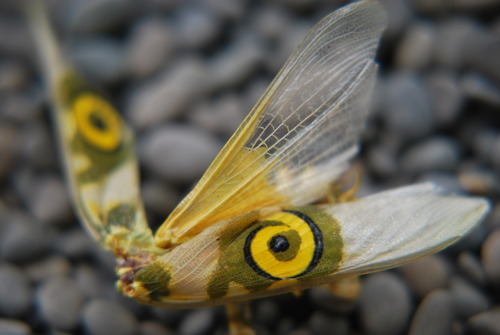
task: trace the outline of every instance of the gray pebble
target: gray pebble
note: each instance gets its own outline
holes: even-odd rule
[[[452,334],[452,326],[454,318],[453,301],[450,293],[444,290],[437,290],[427,296],[418,307],[414,316],[411,322],[408,334],[411,335],[437,335]]]
[[[74,330],[78,326],[80,319],[80,315],[83,305],[84,297],[76,283],[69,278],[60,276],[51,278],[45,282],[38,288],[37,295],[37,300],[40,313],[49,325],[59,330],[68,331]]]
[[[218,36],[221,30],[220,22],[218,18],[209,8],[192,7],[180,13],[177,24],[175,28],[179,43],[186,48],[200,49],[206,46],[213,42]]]
[[[220,53],[208,64],[210,83],[210,87],[214,90],[229,87],[234,87],[242,83],[250,77],[258,68],[264,57],[264,52],[262,47],[258,40],[253,36],[243,36]]]
[[[215,319],[215,309],[211,308],[206,308],[200,309],[193,310],[183,318],[184,319],[180,322],[178,330],[180,335],[197,335],[208,334],[214,325]]]
[[[163,182],[157,179],[150,179],[142,183],[141,188],[141,194],[146,210],[164,218],[171,212],[180,201],[181,199],[178,191],[169,184]]]
[[[244,109],[240,100],[236,94],[229,93],[209,103],[206,102],[198,105],[190,115],[190,121],[208,131],[229,136],[235,131],[248,111]]]
[[[495,8],[496,5],[498,9],[498,0],[450,0],[449,3],[450,8],[458,10],[470,11],[479,10],[488,10],[491,8]]]
[[[31,330],[28,324],[25,323],[21,321],[16,320],[4,319],[0,318],[0,334],[5,335],[28,335],[32,334]]]
[[[473,335],[500,335],[500,308],[496,308],[476,315],[468,320],[467,325],[469,329]]]
[[[162,324],[160,322],[150,321],[145,321],[139,324],[139,328],[138,335],[172,335],[175,333],[168,329]]]
[[[117,0],[91,0],[89,1],[77,1],[71,2],[72,5],[65,15],[70,31],[81,33],[91,33],[107,31],[115,29],[128,19],[128,18],[133,12],[135,5],[133,0],[115,1]]]
[[[86,264],[82,264],[77,267],[74,274],[75,280],[80,289],[85,296],[89,298],[98,298],[105,296],[103,291],[108,288],[102,275],[97,268]]]
[[[92,255],[94,249],[99,247],[97,244],[81,226],[77,226],[76,228],[65,232],[59,235],[56,242],[55,247],[56,249],[67,257],[72,258],[81,258],[86,257]]]
[[[216,155],[220,148],[219,142],[208,133],[190,126],[165,126],[153,130],[144,140],[139,151],[145,166],[159,176],[173,182],[180,183],[188,183],[192,182],[202,174]]]
[[[457,166],[461,155],[460,150],[456,142],[449,138],[441,137],[433,137],[415,145],[402,154],[401,161],[401,167],[406,171],[410,173],[422,173],[422,172],[438,170],[443,171],[453,171]]]
[[[86,304],[83,310],[83,326],[87,334],[92,335],[129,335],[136,334],[138,330],[138,323],[134,315],[117,303],[111,301],[99,299],[95,299]]]
[[[175,117],[184,110],[206,89],[205,82],[205,65],[200,61],[193,58],[189,58],[183,60],[178,63],[173,65],[170,71],[162,74],[156,79],[149,81],[132,91],[127,111],[127,115],[135,128],[145,128]]]
[[[18,151],[20,146],[19,139],[20,141],[20,132],[18,128],[10,124],[6,123],[0,123],[0,157],[3,157],[0,160],[0,180],[8,176],[12,167],[13,167],[17,160],[19,155]]]
[[[242,18],[246,11],[249,0],[205,0],[204,3],[211,10],[219,17],[231,20],[238,20]]]
[[[141,21],[134,27],[128,42],[125,55],[127,72],[133,76],[141,78],[153,74],[163,67],[168,58],[174,50],[176,43],[176,38],[174,33],[164,19],[156,18],[151,18],[146,20]]]
[[[372,171],[378,175],[385,177],[389,177],[394,175],[398,170],[398,166],[395,153],[386,146],[384,145],[378,145],[370,148],[368,152],[368,166]]]
[[[289,14],[285,11],[278,7],[274,6],[264,6],[258,9],[259,13],[254,16],[253,29],[255,31],[261,36],[265,39],[271,41],[280,41],[287,33],[290,27],[291,23],[291,18]]]
[[[98,82],[113,83],[123,78],[125,71],[125,48],[124,44],[117,40],[102,37],[82,40],[71,45],[70,54],[75,66],[87,75],[93,81]]]
[[[436,117],[432,111],[430,98],[428,93],[422,80],[415,75],[408,72],[401,72],[390,76],[383,87],[385,89],[383,103],[383,112],[382,117],[390,131],[396,133],[400,140],[409,139],[414,139],[426,136],[436,127]]]
[[[309,319],[309,327],[313,335],[331,335],[334,329],[335,335],[348,335],[350,330],[349,323],[345,317],[336,315],[330,315],[323,312],[314,312]]]
[[[0,91],[15,91],[21,88],[27,83],[28,79],[28,72],[25,66],[21,62],[17,61],[2,61],[0,64]]]
[[[34,217],[40,222],[54,224],[66,224],[72,221],[73,215],[73,211],[70,200],[70,197],[67,191],[67,187],[60,177],[53,176],[46,176],[36,181],[35,187],[31,192],[29,204],[30,209]]]
[[[52,255],[45,258],[38,262],[31,263],[26,267],[26,271],[32,281],[37,282],[47,281],[49,278],[56,277],[61,277],[68,276],[71,272],[72,268],[70,262],[65,258],[59,255]]]
[[[459,277],[453,277],[450,282],[450,292],[452,297],[455,313],[459,318],[466,319],[481,312],[488,310],[490,304],[487,297],[482,292]]]
[[[468,73],[463,75],[460,81],[460,87],[466,97],[470,99],[476,100],[495,107],[500,107],[500,92],[497,86],[481,75],[476,73]]]
[[[0,266],[0,311],[1,315],[9,317],[17,317],[22,316],[30,310],[32,302],[32,288],[28,278],[20,269],[7,263],[2,263]]]
[[[404,266],[398,269],[402,272],[413,291],[418,297],[423,298],[431,292],[440,288],[444,288],[448,285],[449,277],[449,269],[448,264],[439,256],[433,255]]]
[[[470,64],[475,70],[479,72],[485,77],[499,84],[500,82],[500,61],[499,63],[500,55],[500,35],[491,30],[481,29],[480,31],[476,31],[475,37],[473,41],[473,47],[469,48],[468,59]]]
[[[409,28],[406,32],[396,51],[396,67],[418,70],[422,70],[428,66],[431,60],[435,41],[435,34],[434,27],[428,23],[416,23]]]
[[[484,242],[482,248],[482,264],[485,271],[487,277],[490,282],[497,287],[500,287],[500,230],[497,229],[491,233]]]
[[[438,123],[443,126],[449,125],[456,121],[461,111],[463,104],[463,97],[459,85],[457,76],[451,72],[445,71],[437,71],[430,74],[425,80],[428,92],[429,92],[432,106],[436,114],[437,120]]]
[[[0,115],[6,120],[17,122],[34,121],[41,114],[43,97],[39,91],[35,90],[31,90],[29,91],[17,92],[4,95],[2,103],[0,107]]]
[[[458,256],[457,263],[458,267],[467,278],[475,284],[482,287],[486,284],[486,276],[482,267],[479,259],[473,254],[469,252],[463,252]]]
[[[0,255],[3,260],[14,262],[24,262],[42,257],[48,252],[53,237],[53,233],[50,229],[44,228],[40,223],[35,221],[29,216],[23,213],[17,213],[9,217],[7,226],[0,237]]]
[[[56,152],[55,152],[51,136],[46,125],[40,122],[31,122],[23,129],[22,146],[20,149],[25,159],[35,166],[43,168],[51,168],[57,165]]]
[[[260,324],[268,327],[275,324],[279,318],[279,314],[280,312],[279,307],[276,301],[272,299],[262,299],[264,300],[259,300],[255,302],[254,308],[254,312],[251,318]]]
[[[405,328],[409,319],[411,310],[411,304],[410,293],[406,285],[400,278],[393,274],[388,272],[383,272],[368,277],[364,280],[359,305],[359,309],[362,326],[366,334],[375,335],[379,334],[383,335],[400,334]]]
[[[411,7],[412,3],[407,1],[393,0],[385,0],[381,1],[384,6],[387,12],[388,22],[388,26],[384,34],[386,38],[390,39],[400,35],[401,32],[404,31],[408,23],[412,21],[413,11]]]

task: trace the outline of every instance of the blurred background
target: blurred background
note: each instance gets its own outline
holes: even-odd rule
[[[360,195],[418,181],[433,180],[453,191],[485,196],[491,200],[492,210],[484,222],[464,240],[445,251],[405,267],[363,277],[359,288],[355,282],[347,287],[345,297],[333,297],[321,287],[306,291],[301,297],[286,295],[253,301],[254,322],[259,334],[414,334],[500,334],[500,0],[384,0],[390,23],[381,43],[378,58],[381,67],[372,105],[372,115],[362,142],[362,151],[352,166],[362,177]],[[250,1],[246,0],[84,0],[51,0],[46,2],[63,46],[77,70],[105,93],[135,130],[142,177],[141,191],[152,227],[156,228],[198,179],[306,33],[321,18],[349,1],[303,0]],[[18,6],[21,1],[1,1],[0,7],[0,334],[223,334],[227,331],[224,309],[172,310],[143,306],[120,296],[115,289],[114,259],[88,237],[73,214],[61,172],[57,146],[49,116],[48,98],[36,59],[37,53]]]

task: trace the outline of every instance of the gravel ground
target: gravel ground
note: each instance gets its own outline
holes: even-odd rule
[[[300,297],[286,295],[253,301],[255,325],[261,334],[413,334],[475,334],[479,335],[500,334],[500,54],[500,0],[384,0],[391,21],[379,51],[381,70],[373,105],[373,115],[363,140],[363,151],[353,165],[363,174],[361,195],[417,181],[434,180],[453,190],[487,196],[492,202],[492,211],[483,223],[463,241],[445,251],[402,268],[362,277],[361,297],[355,302],[332,297],[320,288],[309,290]],[[178,0],[76,0],[70,1],[52,0],[54,17],[71,58],[84,75],[104,89],[136,131],[142,176],[142,192],[151,225],[158,225],[203,172],[308,29],[322,17],[347,1],[297,0],[255,1],[235,0],[182,1]],[[61,172],[53,131],[48,115],[47,99],[35,61],[35,53],[27,28],[15,7],[16,1],[1,1],[0,12],[0,334],[77,334],[108,335],[225,334],[224,309],[172,310],[146,307],[122,297],[114,290],[114,260],[85,235],[71,208]]]

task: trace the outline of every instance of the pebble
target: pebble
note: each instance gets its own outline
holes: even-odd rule
[[[187,108],[206,88],[206,71],[205,66],[200,60],[193,58],[188,58],[173,64],[171,69],[153,80],[148,81],[134,89],[130,94],[130,99],[127,107],[127,115],[133,126],[137,129],[143,129],[175,117]]]
[[[73,222],[73,211],[67,187],[60,177],[52,176],[46,176],[36,181],[35,188],[31,191],[29,207],[35,219],[43,223],[47,223],[57,225],[67,224]]]
[[[214,12],[218,17],[229,20],[236,21],[241,19],[246,12],[248,5],[249,0],[205,0],[204,4]]]
[[[85,305],[83,312],[82,323],[87,334],[92,335],[130,335],[138,333],[139,326],[135,316],[122,306],[114,302],[101,299],[94,299]]]
[[[170,125],[157,128],[151,131],[140,146],[139,152],[141,156],[141,160],[148,169],[160,177],[172,182],[179,184],[191,183],[203,173],[210,163],[215,157],[221,147],[218,141],[210,134],[191,126],[172,126]]]
[[[31,284],[27,276],[23,273],[21,269],[7,263],[0,263],[0,313],[2,316],[13,317],[19,317],[25,315],[29,311],[32,306],[32,296],[33,296]],[[0,325],[0,334],[2,334],[1,329]]]
[[[157,178],[152,178],[142,183],[141,190],[142,197],[147,213],[149,210],[163,219],[170,213],[181,200],[180,196],[177,190],[169,184],[163,182]]]
[[[5,120],[17,122],[35,121],[37,117],[41,114],[42,108],[42,95],[35,89],[33,90],[11,93],[4,95],[4,99],[0,108],[0,113]]]
[[[78,41],[72,44],[70,50],[70,55],[73,62],[77,68],[88,76],[93,82],[97,82],[109,84],[116,82],[123,78],[125,74],[125,45],[116,39],[100,37],[102,38],[90,38]]]
[[[104,296],[104,291],[109,287],[105,283],[105,279],[96,267],[89,265],[85,264],[81,264],[76,268],[74,273],[75,281],[84,295],[88,298],[98,298]]]
[[[430,96],[432,107],[436,114],[437,122],[442,126],[448,126],[453,124],[459,117],[463,106],[464,100],[457,76],[451,72],[447,71],[436,71],[429,74],[425,79],[426,86]]]
[[[218,18],[209,8],[202,8],[198,6],[189,8],[181,12],[178,16],[175,28],[179,43],[186,48],[197,49],[201,49],[209,45],[219,36],[222,27]]]
[[[76,228],[66,231],[62,234],[60,234],[56,241],[55,248],[67,257],[72,259],[79,258],[83,258],[92,255],[93,250],[98,247],[96,243],[83,228],[82,226],[78,225]]]
[[[29,78],[27,69],[21,62],[13,60],[15,61],[4,61],[0,62],[0,92],[4,91],[5,92],[15,91],[20,89],[27,84]]]
[[[49,133],[49,130],[45,123],[44,123],[38,121],[30,122],[24,127],[22,136],[21,147],[20,149],[25,160],[30,162],[34,166],[45,169],[55,167],[59,162],[56,156],[55,147],[53,141],[53,135]]]
[[[92,33],[110,31],[116,29],[126,21],[134,12],[135,5],[133,0],[126,0],[122,1],[112,0],[91,0],[87,1],[81,1],[71,2],[71,5],[68,9],[67,13],[64,14],[67,21],[68,29],[74,33],[83,33],[87,34]]]
[[[44,319],[50,326],[63,331],[71,331],[76,329],[80,321],[80,315],[84,301],[84,297],[76,283],[68,277],[59,276],[53,277],[44,282],[37,290],[37,303],[40,313]]]
[[[0,334],[5,335],[28,335],[32,334],[31,330],[28,324],[25,323],[21,321],[16,320],[6,319],[0,318]]]
[[[309,327],[312,335],[328,335],[332,334],[333,329],[335,334],[336,335],[346,335],[350,334],[350,328],[348,320],[345,317],[336,315],[330,315],[320,311],[318,312],[314,312],[309,319]]]
[[[469,49],[468,57],[468,61],[472,67],[479,72],[486,78],[490,79],[498,85],[500,82],[500,64],[499,60],[500,56],[500,48],[499,43],[500,37],[498,33],[491,32],[481,28],[481,31],[476,32],[474,42],[474,48]]]
[[[500,335],[500,308],[498,307],[488,311],[484,312],[476,315],[468,320],[467,325],[469,329],[473,335]]]
[[[368,157],[367,157],[369,164],[367,164],[371,171],[380,176],[385,177],[389,177],[395,174],[398,170],[398,165],[395,153],[386,146],[382,145],[377,145],[370,148],[368,152]]]
[[[363,282],[362,291],[359,303],[359,310],[361,323],[365,333],[372,335],[385,335],[398,334],[402,333],[406,326],[409,319],[412,307],[410,293],[405,283],[398,277],[394,274],[389,272],[383,272],[367,277]]]
[[[400,162],[402,169],[410,173],[416,174],[428,171],[453,171],[457,166],[461,156],[460,148],[455,141],[450,138],[442,137],[434,137],[416,144],[403,153]]]
[[[450,281],[450,292],[452,297],[455,314],[461,319],[465,320],[474,315],[488,310],[490,304],[487,297],[479,290],[464,280],[459,277],[453,277]]]
[[[416,23],[411,26],[405,33],[402,40],[398,46],[396,53],[396,58],[395,62],[397,67],[405,69],[421,70],[426,68],[429,64],[431,60],[435,41],[435,34],[434,27],[428,23]]]
[[[31,280],[38,283],[43,281],[47,281],[49,278],[56,277],[62,277],[70,275],[72,268],[71,263],[65,258],[59,255],[51,255],[37,262],[33,262],[28,265],[25,269],[27,273]]]
[[[208,78],[210,78],[210,86],[212,90],[216,90],[229,87],[234,88],[243,83],[259,68],[264,58],[264,52],[258,39],[253,36],[243,36],[214,57],[207,65],[209,71]]]
[[[497,108],[500,107],[500,93],[497,86],[481,75],[476,73],[468,73],[463,75],[460,81],[460,87],[464,94],[467,98],[479,101]]]
[[[400,141],[407,139],[415,139],[423,137],[429,134],[436,127],[436,117],[432,109],[430,98],[423,81],[415,75],[409,72],[402,72],[390,76],[386,81],[384,86],[383,113],[381,115],[386,126],[400,138]]]
[[[172,335],[175,333],[168,329],[164,326],[164,325],[159,322],[151,321],[145,321],[139,324],[139,326],[138,335]]]
[[[408,335],[435,335],[452,334],[452,330],[454,317],[453,301],[450,293],[444,290],[436,290],[425,298],[418,307],[410,324]]]
[[[202,309],[197,309],[193,310],[184,317],[181,321],[179,325],[178,331],[180,335],[196,335],[209,334],[215,323],[215,310],[212,308],[204,308]]]
[[[168,58],[176,48],[176,38],[172,29],[163,18],[155,17],[140,21],[134,26],[127,43],[125,58],[126,68],[128,73],[135,77],[140,78],[152,75],[160,70],[168,60]]]
[[[500,287],[500,228],[491,233],[487,238],[483,244],[481,252],[482,256],[482,264],[487,277],[490,282],[497,287]]]
[[[486,283],[486,276],[479,259],[475,255],[470,252],[463,252],[458,256],[457,263],[458,267],[461,271],[467,278],[469,280],[479,287],[484,287]]]
[[[0,159],[0,180],[8,176],[12,167],[13,167],[17,160],[19,155],[18,152],[19,148],[20,132],[18,128],[10,124],[6,123],[0,123],[0,155],[3,159]]]
[[[421,299],[433,291],[447,286],[449,281],[449,268],[447,263],[438,255],[433,255],[404,266],[398,269],[404,276],[407,282],[415,294]]]
[[[352,278],[347,278],[317,287],[312,288],[309,292],[310,299],[315,304],[319,306],[326,311],[330,313],[347,313],[351,311],[356,307],[362,287],[359,277],[354,277]]]
[[[275,325],[279,320],[280,313],[280,309],[277,302],[271,299],[264,299],[256,301],[253,305],[254,309],[253,307],[252,319],[256,322],[267,327]]]
[[[279,42],[287,33],[290,27],[291,23],[291,18],[289,14],[285,11],[276,6],[264,6],[258,9],[259,13],[254,16],[253,26],[253,30],[259,34],[264,40]]]
[[[35,221],[28,215],[24,213],[15,213],[8,218],[8,223],[0,237],[0,255],[2,260],[18,263],[34,260],[43,257],[49,250],[53,236],[53,232],[49,229],[43,227],[40,223]]]

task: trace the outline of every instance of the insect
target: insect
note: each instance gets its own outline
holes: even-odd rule
[[[295,291],[345,278],[399,266],[443,249],[468,232],[489,211],[486,199],[451,195],[434,184],[426,183],[394,189],[359,199],[344,197],[350,201],[327,201],[331,184],[344,172],[358,149],[358,141],[367,117],[368,105],[377,70],[374,56],[385,25],[385,14],[380,4],[374,0],[366,0],[353,3],[329,15],[312,29],[198,183],[154,234],[148,226],[139,193],[137,164],[132,133],[113,106],[99,93],[82,80],[61,54],[39,1],[30,1],[28,11],[40,49],[51,90],[56,122],[68,181],[77,212],[89,232],[117,257],[118,288],[126,295],[144,303],[168,307],[193,307],[228,304],[233,333],[251,331],[238,321],[240,302],[266,296]]]

